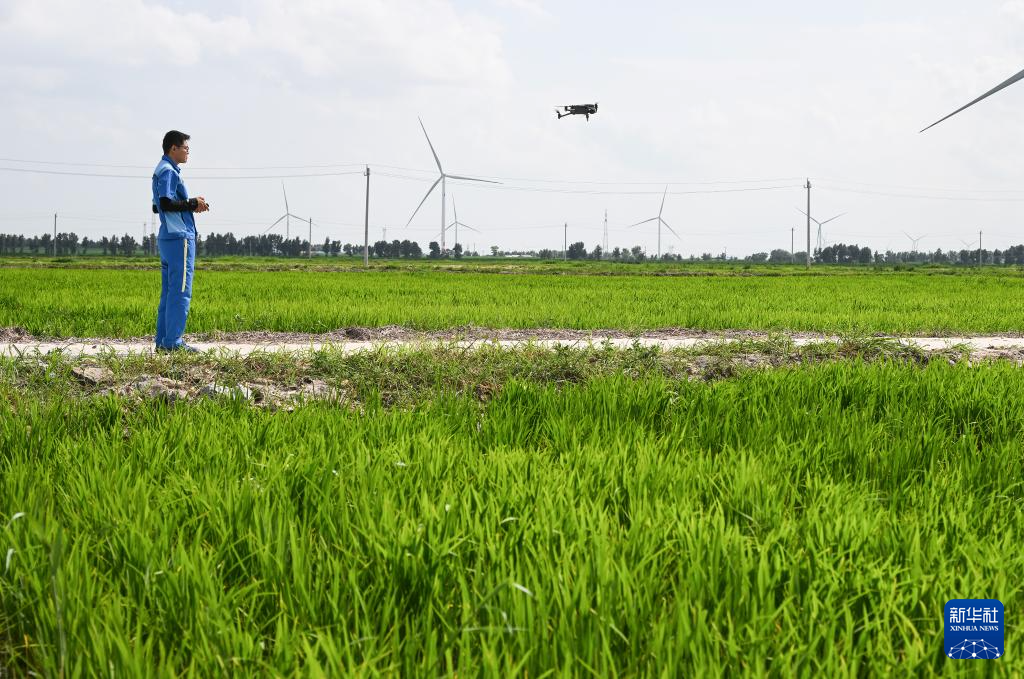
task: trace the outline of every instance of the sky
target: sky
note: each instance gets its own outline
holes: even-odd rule
[[[192,1],[180,0],[0,0],[0,232],[41,234],[54,227],[92,238],[128,232],[139,238],[150,217],[150,176],[167,129],[190,133],[191,159],[182,172],[191,194],[207,197],[212,210],[198,218],[200,232],[262,233],[284,212],[283,181],[292,213],[313,220],[313,241],[362,242],[367,164],[370,168],[370,239],[440,240],[440,186],[406,224],[438,173],[417,117],[421,118],[447,173],[491,179],[501,184],[448,181],[448,222],[454,197],[462,224],[459,241],[476,250],[562,249],[563,239],[601,245],[606,210],[610,247],[641,245],[651,254],[659,248],[656,224],[629,225],[656,216],[667,186],[663,217],[676,233],[661,232],[662,252],[742,255],[806,245],[806,178],[811,180],[811,214],[820,220],[845,213],[824,227],[824,241],[909,251],[913,235],[922,250],[973,248],[980,229],[986,249],[1024,243],[1024,135],[1019,124],[1024,84],[1016,85],[924,133],[918,131],[1024,68],[1024,0],[861,2],[601,2],[528,0]],[[597,116],[556,119],[555,106],[597,101]],[[291,221],[292,235],[307,235],[310,225]]]

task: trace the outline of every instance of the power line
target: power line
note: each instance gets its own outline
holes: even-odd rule
[[[687,181],[623,181],[514,177],[491,175],[479,175],[486,178],[530,183],[609,186],[663,186],[667,184],[671,186],[702,186],[773,183],[789,181],[799,181],[800,177]],[[210,166],[206,167],[192,165],[188,168],[190,172],[217,171],[252,171],[285,170],[328,169],[354,167],[364,167],[366,163],[340,163],[331,163],[300,165],[244,166]],[[150,165],[97,163],[54,161],[0,157],[0,162],[52,166],[127,169],[152,169]],[[381,164],[373,164],[374,167],[410,172],[433,174],[433,170]]]
[[[29,169],[31,168],[16,168],[0,166],[0,171],[18,173],[105,178],[132,179],[141,179],[150,180],[151,176],[119,174]],[[339,172],[310,173],[275,175],[202,176],[193,178],[204,180],[239,180],[262,179],[281,179],[336,176],[363,174],[359,171],[341,171]]]
[[[660,192],[655,190],[647,191],[632,190],[616,191],[592,189],[565,189],[519,186],[501,185],[482,185],[457,182],[461,185],[492,190],[562,194],[587,195],[655,195]],[[703,189],[683,191],[669,191],[668,195],[688,195],[750,192],[792,189],[801,187],[792,185],[783,186],[747,187],[712,189]],[[432,179],[423,177],[416,177],[394,173],[378,172],[380,176],[424,183],[429,183]]]
[[[290,169],[323,169],[349,167],[362,167],[365,163],[330,163],[328,164],[265,166],[193,166],[188,169],[193,171],[226,170],[235,170],[239,171],[250,170],[258,171]],[[47,165],[75,167],[86,167],[128,169],[152,169],[152,165],[116,164],[55,161],[47,161],[0,157],[0,162],[10,162],[24,164]]]
[[[887,189],[921,191],[944,193],[1024,193],[1024,189],[984,189],[962,188],[949,188],[927,187],[887,184],[870,182],[864,182],[848,180],[824,178],[819,178],[818,181],[835,184],[846,184]]]
[[[960,201],[969,202],[1024,202],[1024,197],[1015,198],[1005,197],[994,197],[948,196],[934,195],[912,194],[883,191],[852,189],[816,185],[816,188],[826,191],[845,193],[901,198],[907,198],[929,200]]]
[[[699,181],[627,181],[585,180],[542,178],[530,178],[480,174],[476,173],[481,177],[506,181],[517,181],[531,183],[543,183],[577,185],[579,184],[588,185],[630,186],[631,185],[643,186],[647,185],[663,187],[667,184],[671,186],[675,185],[682,186],[719,185],[765,183],[773,183],[789,181],[801,181],[803,177],[793,177],[750,179],[709,180]],[[434,175],[434,171],[398,166],[375,164],[374,167],[409,172],[417,172]]]

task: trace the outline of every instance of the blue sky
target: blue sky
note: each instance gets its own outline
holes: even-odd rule
[[[0,0],[0,120],[6,133],[0,157],[23,160],[139,166],[131,169],[0,162],[0,167],[140,175],[140,179],[38,175],[0,171],[0,231],[42,233],[60,213],[60,229],[91,236],[140,231],[148,215],[147,175],[157,159],[162,132],[174,127],[192,134],[193,159],[184,171],[191,191],[208,197],[214,209],[200,221],[201,231],[261,232],[283,212],[280,179],[225,179],[220,177],[311,174],[371,164],[371,237],[437,239],[440,199],[433,195],[407,229],[404,225],[437,173],[416,119],[421,114],[448,172],[504,178],[498,187],[449,184],[462,220],[483,232],[460,239],[478,248],[561,247],[562,223],[590,248],[601,241],[604,210],[608,209],[611,245],[656,247],[656,232],[627,225],[656,214],[665,184],[672,182],[664,216],[681,237],[662,236],[664,247],[684,254],[727,251],[738,254],[789,246],[790,227],[802,228],[803,176],[815,183],[812,210],[820,219],[847,211],[825,234],[826,239],[894,249],[910,246],[902,231],[922,235],[921,248],[960,248],[982,228],[991,247],[1023,242],[1024,174],[1018,161],[1024,151],[1017,113],[1024,104],[1024,84],[1010,89],[923,135],[917,131],[1024,67],[1024,1],[860,3],[546,2],[539,0],[323,2],[219,2],[113,0],[95,3]],[[314,217],[314,240],[360,241],[365,180],[356,175],[286,178],[292,212]],[[554,105],[599,100],[601,112],[591,120],[554,118]],[[217,170],[270,166],[308,166],[292,170]]]

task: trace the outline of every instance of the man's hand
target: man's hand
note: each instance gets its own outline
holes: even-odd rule
[[[205,212],[210,210],[209,205],[206,201],[204,197],[200,196],[196,197],[197,203],[197,208],[194,212],[200,213]]]

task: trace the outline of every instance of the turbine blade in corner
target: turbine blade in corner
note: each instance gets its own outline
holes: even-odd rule
[[[1024,78],[1024,71],[1021,71],[989,91],[967,104],[958,109],[952,113],[933,123],[920,131],[923,132],[952,117],[979,102]]]

